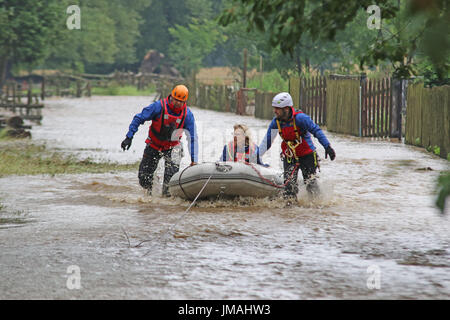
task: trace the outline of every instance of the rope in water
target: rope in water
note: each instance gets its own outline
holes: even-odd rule
[[[212,174],[211,174],[199,192],[195,198],[191,203],[184,213],[179,217],[175,223],[166,230],[157,240],[162,240],[164,236],[170,232],[189,212],[189,211],[191,208],[195,203],[200,195],[203,191],[210,180],[212,176]],[[137,247],[141,245],[141,244],[145,242],[151,241],[154,239],[149,239],[141,242],[137,245],[134,247]],[[151,250],[148,250],[144,255],[144,256],[148,254]]]
[[[189,206],[183,214],[178,218],[176,222],[167,229],[157,240],[160,240],[176,226],[188,213],[191,208],[195,203],[211,179],[213,174],[211,174],[203,186]],[[259,170],[256,169],[252,163],[244,163],[250,166],[258,175],[262,180],[273,186],[277,188],[282,188],[286,186],[292,178],[294,174],[295,170],[299,165],[298,162],[294,167],[289,177],[283,185],[278,185],[274,183],[270,180],[266,178],[261,174]],[[181,177],[185,170],[191,167],[186,167],[180,174],[179,181],[179,185],[188,200],[189,198],[185,191],[182,187],[181,182]],[[136,248],[139,247],[144,243],[154,240],[155,239],[147,239],[140,242],[136,246],[132,246]],[[123,230],[128,240],[129,240],[127,233]],[[144,256],[148,254],[150,250],[144,254]]]
[[[250,166],[258,175],[260,178],[260,179],[273,186],[277,188],[284,188],[290,181],[293,177],[295,171],[298,166],[299,168],[299,163],[296,163],[289,177],[285,182],[284,184],[280,185],[279,185],[268,179],[263,176],[258,169],[256,169],[252,163],[246,163],[245,161],[245,164]]]

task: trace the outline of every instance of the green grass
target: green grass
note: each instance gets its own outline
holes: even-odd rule
[[[278,71],[274,70],[274,71],[263,73],[263,75],[258,75],[248,80],[247,87],[250,88],[256,88],[261,91],[280,92],[288,92],[289,86],[289,79],[283,79]]]
[[[151,84],[143,90],[138,90],[136,86],[129,85],[123,86],[118,85],[113,83],[107,87],[91,87],[91,95],[108,96],[147,96],[156,92],[156,86],[153,84]],[[41,88],[32,88],[32,94],[40,97],[41,93]],[[70,89],[72,94],[76,92],[76,87],[74,83],[70,87],[59,89]],[[54,94],[57,90],[52,86],[47,86],[46,91],[50,91]],[[27,96],[27,92],[23,90],[22,95],[22,102]],[[86,96],[86,91],[83,89],[83,96]]]
[[[39,145],[34,143],[29,140],[17,139],[2,139],[0,142],[0,177],[11,175],[27,175],[48,174],[52,175],[59,174],[98,173],[102,173],[114,171],[138,170],[138,163],[130,164],[120,164],[108,162],[104,163],[98,163],[94,162],[89,159],[81,160],[77,159],[73,156],[65,156],[57,152],[47,150],[45,145]]]
[[[154,85],[150,86],[144,90],[137,90],[137,87],[128,85],[129,86],[123,86],[113,85],[106,88],[99,87],[95,87],[91,89],[91,94],[94,95],[99,95],[122,96],[144,96],[149,95],[157,91]]]

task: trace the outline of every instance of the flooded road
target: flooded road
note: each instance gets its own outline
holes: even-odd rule
[[[153,196],[147,196],[139,185],[136,172],[113,172],[102,174],[11,176],[0,179],[0,299],[450,299],[450,214],[440,215],[434,205],[436,180],[441,170],[449,170],[449,162],[431,155],[422,149],[397,143],[352,137],[325,132],[337,154],[336,161],[321,160],[320,184],[324,196],[312,202],[301,183],[298,204],[287,209],[281,201],[242,199],[234,201],[200,202],[182,217],[190,202],[174,198],[161,198],[162,166],[157,171]],[[94,160],[133,163],[141,159],[149,122],[140,128],[129,151],[123,152],[120,146],[133,116],[151,102],[151,97],[92,97],[94,98],[47,100],[42,125],[32,128],[33,139],[59,151]],[[260,143],[270,121],[193,108],[199,134],[199,162],[217,161],[225,142],[231,138],[233,123],[243,122],[252,129],[254,140]],[[279,136],[263,160],[281,173]],[[182,168],[190,163],[184,137],[185,155],[181,164]],[[324,148],[315,140],[320,156],[324,156]],[[141,247],[132,247],[145,240]]]

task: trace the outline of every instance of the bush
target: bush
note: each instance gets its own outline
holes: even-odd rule
[[[450,172],[448,171],[446,172],[442,172],[439,177],[437,186],[438,192],[438,197],[436,200],[436,205],[441,211],[443,214],[445,211],[445,203],[446,199],[450,194]]]
[[[256,88],[261,91],[280,92],[288,92],[289,88],[289,79],[284,79],[281,75],[277,70],[273,70],[273,71],[254,76],[248,81],[247,86],[249,88]]]

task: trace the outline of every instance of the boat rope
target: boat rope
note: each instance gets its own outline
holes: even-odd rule
[[[212,176],[212,174],[211,174],[195,198],[191,203],[184,213],[178,218],[176,222],[169,227],[163,234],[159,236],[157,240],[162,240],[164,236],[170,232],[189,212],[189,211],[193,205],[194,205],[198,198],[201,194],[210,180]],[[150,241],[154,240],[153,239],[150,239],[142,241],[137,245],[133,247],[139,247],[144,243]],[[144,256],[148,254],[151,250],[148,250],[144,255]]]
[[[277,188],[283,188],[290,182],[293,177],[295,170],[299,167],[299,163],[296,163],[290,174],[288,179],[286,180],[284,184],[280,185],[279,185],[268,179],[263,176],[257,168],[256,169],[252,163],[245,163],[245,164],[250,166],[258,175],[262,180],[271,185]]]
[[[182,186],[181,182],[181,178],[183,174],[186,169],[190,168],[190,166],[187,166],[187,167],[183,169],[179,176],[178,182],[179,184],[180,189],[181,189],[185,196],[188,200],[191,200],[187,194]]]

